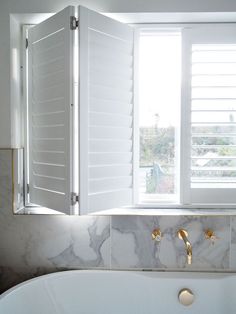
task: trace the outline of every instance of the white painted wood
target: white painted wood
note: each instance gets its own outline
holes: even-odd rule
[[[22,65],[23,69],[22,76],[22,98],[23,108],[22,112],[21,121],[22,121],[21,126],[24,131],[24,135],[22,141],[23,144],[24,142],[24,152],[23,150],[24,158],[24,190],[27,191],[27,187],[29,183],[29,159],[28,157],[29,153],[28,132],[29,128],[28,109],[28,49],[26,46],[26,38],[28,41],[28,31],[30,27],[33,27],[33,25],[23,25],[22,30],[23,34],[22,39]],[[29,196],[27,192],[26,192],[24,196],[24,204],[25,206],[29,205]]]
[[[79,95],[80,121],[80,138],[79,142],[80,160],[79,174],[80,180],[80,215],[126,205],[132,204],[133,200],[133,96],[133,29],[128,26],[80,6],[79,11]]]
[[[134,32],[134,50],[133,73],[133,104],[134,102],[133,111],[133,157],[133,194],[133,204],[136,206],[139,202],[139,170],[140,148],[140,144],[139,121],[139,67],[139,47],[140,29],[135,29]]]
[[[185,107],[187,111],[183,113],[184,118],[182,138],[184,133],[186,134],[184,147],[182,152],[183,156],[182,160],[183,174],[183,185],[184,204],[189,204],[193,205],[204,204],[211,205],[216,204],[226,206],[230,204],[236,203],[235,182],[235,178],[222,177],[217,173],[220,171],[234,171],[236,167],[230,166],[210,166],[204,161],[214,160],[215,156],[210,156],[204,160],[203,156],[191,156],[191,148],[214,149],[232,147],[232,145],[209,145],[199,144],[196,141],[200,139],[218,137],[218,133],[216,134],[188,133],[192,126],[213,126],[217,125],[226,127],[233,126],[235,122],[229,120],[228,102],[234,102],[236,98],[234,83],[227,84],[227,75],[234,75],[236,71],[234,62],[235,58],[236,30],[235,26],[231,25],[201,25],[203,26],[183,29],[183,52],[184,56],[183,61],[185,68],[183,75],[184,78],[183,87],[185,98]],[[191,174],[191,170],[204,172],[211,171],[211,177],[202,178],[196,174]],[[217,86],[208,85],[207,80],[212,77],[216,78]],[[219,137],[223,138],[229,136],[233,142],[234,134],[219,133]],[[227,49],[222,47],[222,51],[217,49],[218,44],[226,44],[233,45]],[[202,103],[198,109],[194,111],[196,105],[200,100]],[[199,158],[199,165],[195,164]],[[194,51],[191,50],[194,44]],[[216,158],[220,160],[220,155]],[[192,80],[193,85],[189,84]]]
[[[191,162],[190,158],[191,150],[191,47],[188,43],[187,37],[188,35],[188,28],[186,31],[185,28],[182,32],[182,74],[181,97],[181,106],[180,141],[180,178],[179,176],[180,184],[180,204],[187,205],[191,203],[190,179],[191,171]]]
[[[28,94],[29,118],[29,180],[30,202],[34,204],[42,206],[68,214],[72,213],[71,200],[71,192],[73,191],[72,168],[72,112],[71,105],[73,101],[73,89],[72,84],[73,74],[73,33],[70,28],[70,16],[74,16],[74,8],[70,6],[29,30],[29,90]]]
[[[92,153],[90,152],[88,157],[89,161],[89,165],[93,166],[100,165],[124,164],[128,164],[132,163],[132,159],[133,155],[132,152],[114,152],[116,153],[110,152],[106,152],[108,153],[102,152],[103,153],[96,152]]]

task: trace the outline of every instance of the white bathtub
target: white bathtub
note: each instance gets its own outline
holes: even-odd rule
[[[0,314],[119,314],[180,314],[184,313],[193,314],[236,314],[236,274],[219,274],[156,272],[108,271],[90,271],[69,271],[56,273],[40,277],[30,280],[11,289],[0,296]],[[178,297],[179,291],[184,288],[191,289],[195,297],[193,304],[189,306],[185,306],[180,303]]]

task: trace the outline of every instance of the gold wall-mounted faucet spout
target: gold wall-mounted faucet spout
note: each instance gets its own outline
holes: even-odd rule
[[[190,265],[192,264],[192,246],[189,240],[188,239],[188,234],[186,230],[182,229],[180,229],[177,234],[179,238],[180,239],[184,241],[186,247],[187,259],[187,264]]]

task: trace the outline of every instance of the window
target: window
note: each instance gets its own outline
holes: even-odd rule
[[[139,120],[140,144],[140,167],[139,171],[140,183],[140,202],[160,202],[177,203],[179,194],[179,176],[180,170],[179,166],[180,144],[180,113],[181,91],[181,32],[177,30],[166,29],[146,30],[145,29],[140,31],[139,48]]]
[[[235,191],[236,185],[236,132],[235,128],[236,94],[236,39],[234,25],[190,25],[139,27],[135,28],[121,23],[82,7],[78,11],[79,28],[76,24],[74,8],[70,6],[29,30],[28,65],[28,122],[27,177],[29,202],[67,213],[75,213],[75,204],[79,201],[80,214],[86,214],[123,206],[158,207],[164,206],[181,207],[206,207],[229,206],[236,203]]]
[[[139,54],[140,126],[140,168],[139,172],[140,180],[140,202],[157,206],[176,204],[196,207],[201,206],[221,206],[234,204],[236,200],[234,195],[236,174],[235,161],[235,104],[236,98],[235,77],[235,67],[236,55],[234,35],[235,25],[191,25],[168,29],[163,26],[150,29],[147,27],[140,30]]]

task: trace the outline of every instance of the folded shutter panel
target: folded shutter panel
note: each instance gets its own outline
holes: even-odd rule
[[[29,30],[29,93],[28,95],[29,105],[29,182],[30,202],[42,206],[69,214],[70,213],[72,184],[72,165],[71,161],[72,151],[72,138],[71,134],[72,126],[71,120],[72,88],[73,37],[73,33],[70,29],[70,16],[74,15],[74,7],[68,7],[41,23],[35,26]]]
[[[79,11],[79,90],[80,124],[80,213],[84,214],[126,205],[132,204],[133,194],[133,36],[133,29],[128,26],[80,6]]]

